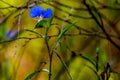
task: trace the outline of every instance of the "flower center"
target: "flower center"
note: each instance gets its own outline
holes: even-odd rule
[[[39,18],[38,17],[38,22],[40,22],[43,18],[41,14]]]

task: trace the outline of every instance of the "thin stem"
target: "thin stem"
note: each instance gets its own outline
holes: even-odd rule
[[[42,38],[44,38],[44,35],[43,35],[32,30],[27,29],[24,31],[28,31],[34,33],[38,35]]]
[[[45,41],[48,51],[48,53],[50,61],[49,69],[48,80],[51,80],[51,76],[52,66],[52,54],[50,50],[50,48],[48,42],[48,33],[49,27],[47,25],[45,29],[46,29],[45,37]]]
[[[69,71],[67,66],[57,51],[54,51],[59,59],[63,65],[65,69],[70,77],[71,80],[73,80],[73,78]]]

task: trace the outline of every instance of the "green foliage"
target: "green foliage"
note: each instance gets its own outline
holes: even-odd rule
[[[40,72],[43,71],[44,72],[48,72],[48,73],[50,72],[46,69],[41,69],[43,70],[38,70],[33,72],[26,77],[25,80],[29,80]]]
[[[46,20],[42,20],[40,21],[36,24],[36,25],[34,29],[43,28],[44,27],[45,29],[46,25],[46,22],[47,24]]]
[[[53,18],[55,16],[52,15],[49,20],[48,22],[48,26],[49,28],[52,24]]]
[[[70,24],[64,28],[58,36],[56,42],[58,42],[65,33],[66,32],[78,22],[72,22],[74,23]]]
[[[29,80],[34,76],[40,72],[40,70],[36,71],[35,71],[28,75],[25,79],[25,80]]]
[[[2,27],[1,25],[0,28],[0,41],[4,38],[6,31],[6,23],[3,23]]]
[[[52,23],[53,19],[53,15],[48,21],[44,20],[44,19],[39,21],[35,26],[34,30],[35,29],[42,28],[44,27],[45,29],[46,26],[50,27]],[[47,26],[47,24],[48,24],[48,25]]]
[[[14,0],[13,1],[9,0],[1,0],[0,13],[0,52],[0,80],[6,79],[9,80],[17,80],[15,79],[24,80],[31,80],[37,77],[34,77],[39,74],[38,78],[46,80],[73,80],[119,80],[120,70],[119,65],[120,67],[120,58],[119,60],[120,54],[120,36],[119,38],[120,32],[120,18],[119,14],[120,10],[120,5],[119,0],[58,0],[54,1],[42,0],[27,0],[21,1],[23,0],[18,1]],[[39,5],[46,9],[50,8],[54,12],[51,18],[45,18],[39,21],[35,26],[34,19],[30,19],[28,12],[31,8]],[[15,36],[11,38],[5,38],[7,31],[13,29],[15,32]],[[31,71],[33,73],[28,74],[25,79],[23,79],[27,72],[27,71]],[[4,64],[9,60],[9,64],[6,69]],[[47,75],[38,73],[43,72],[47,72]],[[69,24],[66,26],[61,26],[61,25]],[[43,66],[41,62],[45,63]],[[66,32],[70,29],[69,33]],[[52,25],[56,23],[58,25]],[[25,72],[24,69],[28,69]],[[19,3],[21,2],[24,3],[24,4]],[[45,77],[48,75],[48,78]],[[77,22],[74,21],[81,21]],[[33,29],[34,26],[34,31]]]
[[[94,61],[91,57],[90,59],[90,56],[79,54],[80,58],[81,57],[92,64],[93,66],[94,64],[94,68],[96,66],[95,59]]]
[[[56,54],[59,59],[63,65],[65,69],[70,77],[71,80],[73,80],[73,78],[70,72],[69,71],[67,66],[64,61],[58,53],[56,51]]]

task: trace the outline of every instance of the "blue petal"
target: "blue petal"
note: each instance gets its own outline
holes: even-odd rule
[[[45,18],[50,18],[52,15],[52,10],[53,9],[49,8],[47,10],[42,13],[42,17]]]
[[[9,30],[11,31],[8,31],[5,35],[6,38],[13,38],[16,34],[14,30]]]
[[[33,18],[34,18],[41,15],[43,12],[44,11],[42,7],[40,6],[36,6],[30,9],[30,17]]]

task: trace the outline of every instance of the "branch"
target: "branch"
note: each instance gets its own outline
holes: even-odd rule
[[[105,34],[108,40],[117,48],[119,49],[117,50],[120,50],[120,46],[115,43],[108,34],[104,28],[104,27],[105,26],[101,25],[102,21],[101,16],[97,10],[96,9],[95,7],[95,11],[99,17],[101,21],[101,24],[94,14],[92,10],[94,9],[91,9],[91,5],[90,7],[86,2],[86,0],[83,0],[83,2],[86,6],[87,7],[89,12],[92,16],[94,20],[99,26]]]

